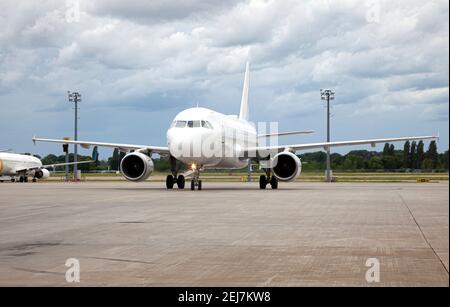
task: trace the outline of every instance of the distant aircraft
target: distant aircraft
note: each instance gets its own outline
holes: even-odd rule
[[[33,156],[17,154],[12,153],[0,152],[0,177],[6,176],[10,177],[12,182],[16,182],[16,177],[19,177],[19,182],[28,182],[28,178],[31,177],[33,182],[37,182],[37,179],[45,179],[49,178],[50,174],[48,168],[52,168],[60,166],[72,165],[77,164],[91,163],[95,161],[88,161],[64,163],[48,165],[43,165],[41,161],[37,158]]]
[[[143,145],[109,143],[86,141],[72,141],[52,139],[33,138],[34,143],[39,142],[47,142],[67,144],[79,144],[86,148],[93,146],[116,148],[123,152],[127,153],[120,163],[120,169],[122,174],[127,180],[137,182],[146,180],[154,170],[154,166],[151,156],[157,154],[169,157],[171,168],[171,174],[166,177],[166,189],[172,189],[176,183],[179,189],[185,188],[185,177],[192,177],[191,184],[191,190],[203,188],[199,173],[205,169],[238,169],[247,166],[253,160],[259,162],[266,175],[260,175],[259,188],[264,190],[269,183],[273,189],[277,189],[279,181],[287,182],[295,180],[301,173],[302,163],[295,153],[300,150],[369,144],[373,147],[378,143],[395,142],[399,141],[437,139],[433,136],[405,137],[305,144],[277,145],[261,145],[258,139],[285,135],[311,133],[311,131],[299,131],[258,135],[255,126],[249,122],[249,106],[248,102],[249,86],[249,63],[246,68],[239,116],[222,114],[209,109],[197,107],[184,110],[176,116],[167,132],[167,146],[163,147]],[[188,172],[180,174],[180,162],[186,164],[189,168]]]

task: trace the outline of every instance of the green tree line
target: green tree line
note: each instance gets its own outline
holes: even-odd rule
[[[384,170],[388,171],[397,170],[440,170],[445,171],[449,169],[449,152],[438,153],[436,141],[431,141],[426,152],[424,146],[424,142],[412,142],[406,141],[402,149],[396,149],[393,144],[386,143],[382,152],[359,150],[351,151],[344,155],[336,153],[331,154],[332,169],[344,171],[345,170],[364,170],[368,171],[373,170]],[[326,152],[319,152],[307,153],[299,155],[302,161],[304,170],[325,170],[326,166]]]

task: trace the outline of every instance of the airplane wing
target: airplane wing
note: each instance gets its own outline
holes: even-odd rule
[[[330,142],[318,143],[302,144],[298,144],[275,146],[264,146],[248,148],[245,152],[245,154],[254,153],[259,153],[259,156],[263,156],[265,155],[260,153],[266,153],[281,152],[286,150],[294,152],[302,150],[321,148],[325,149],[333,147],[350,146],[370,144],[373,148],[377,144],[382,143],[386,143],[402,141],[426,140],[433,139],[438,139],[438,136],[418,136],[416,137],[406,137],[392,138],[378,139],[356,140],[352,141]]]
[[[309,130],[307,131],[296,131],[284,132],[268,134],[262,134],[258,135],[258,138],[270,137],[279,136],[295,135],[304,134],[311,134],[315,132],[316,131]]]
[[[30,171],[56,167],[70,165],[75,165],[90,163],[96,162],[92,160],[89,161],[72,162],[66,163],[62,163],[46,165],[43,165],[39,167],[35,167],[20,169],[14,171],[17,173],[23,173],[30,172]]]
[[[116,148],[124,152],[128,152],[132,150],[145,151],[152,153],[156,153],[162,155],[166,155],[170,154],[168,147],[162,147],[142,145],[127,144],[111,143],[98,142],[86,141],[61,140],[55,139],[46,139],[33,137],[33,143],[40,142],[44,142],[66,144],[76,144],[80,145],[84,148],[88,149],[91,146],[107,147],[112,148]]]
[[[82,164],[93,163],[96,161],[92,160],[88,160],[90,161],[71,162],[66,163],[62,163],[46,165],[41,166],[40,168],[53,168],[62,166],[77,165]]]

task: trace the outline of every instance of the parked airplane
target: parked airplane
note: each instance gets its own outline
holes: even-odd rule
[[[378,143],[395,142],[399,141],[437,139],[433,136],[405,137],[308,144],[274,145],[260,145],[259,138],[294,134],[311,133],[311,131],[301,131],[258,135],[255,126],[249,122],[249,106],[248,102],[249,84],[249,66],[247,62],[239,116],[222,114],[206,108],[190,108],[181,112],[176,116],[167,132],[167,146],[163,147],[143,145],[109,143],[86,141],[71,141],[52,139],[33,138],[34,142],[46,142],[68,144],[79,144],[86,148],[90,146],[97,146],[115,148],[127,153],[120,163],[120,169],[122,174],[127,180],[137,182],[146,180],[151,174],[155,167],[150,156],[157,154],[169,157],[171,168],[171,174],[166,177],[166,188],[171,190],[176,183],[179,189],[185,188],[185,177],[192,177],[191,184],[191,189],[202,189],[202,182],[200,178],[200,172],[205,169],[236,169],[246,167],[253,159],[259,162],[266,174],[260,176],[259,187],[264,190],[269,183],[274,190],[278,188],[278,181],[288,182],[292,181],[300,175],[302,166],[301,161],[295,153],[300,150],[369,144],[373,147]],[[180,174],[180,162],[190,167],[188,172]]]
[[[12,182],[16,182],[16,177],[19,177],[19,182],[28,182],[28,178],[31,177],[33,182],[37,182],[37,179],[47,179],[50,175],[48,168],[52,168],[60,166],[72,165],[76,164],[91,163],[95,161],[87,161],[55,164],[49,165],[43,165],[41,161],[37,158],[33,156],[17,154],[12,153],[0,152],[0,177],[8,176]]]

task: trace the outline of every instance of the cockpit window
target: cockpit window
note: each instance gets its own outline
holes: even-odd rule
[[[199,128],[201,127],[209,129],[213,129],[212,125],[207,121],[193,120],[189,120],[191,121],[174,121],[171,126],[172,129],[173,127],[180,128],[186,128],[184,127],[193,128]]]
[[[186,127],[186,121],[176,121],[175,127],[179,128],[183,128]]]
[[[187,126],[190,128],[196,128],[200,127],[201,123],[200,125],[200,121],[187,121]]]
[[[213,129],[212,125],[207,121],[202,121],[201,124],[202,122],[202,127],[205,128],[209,129]]]

